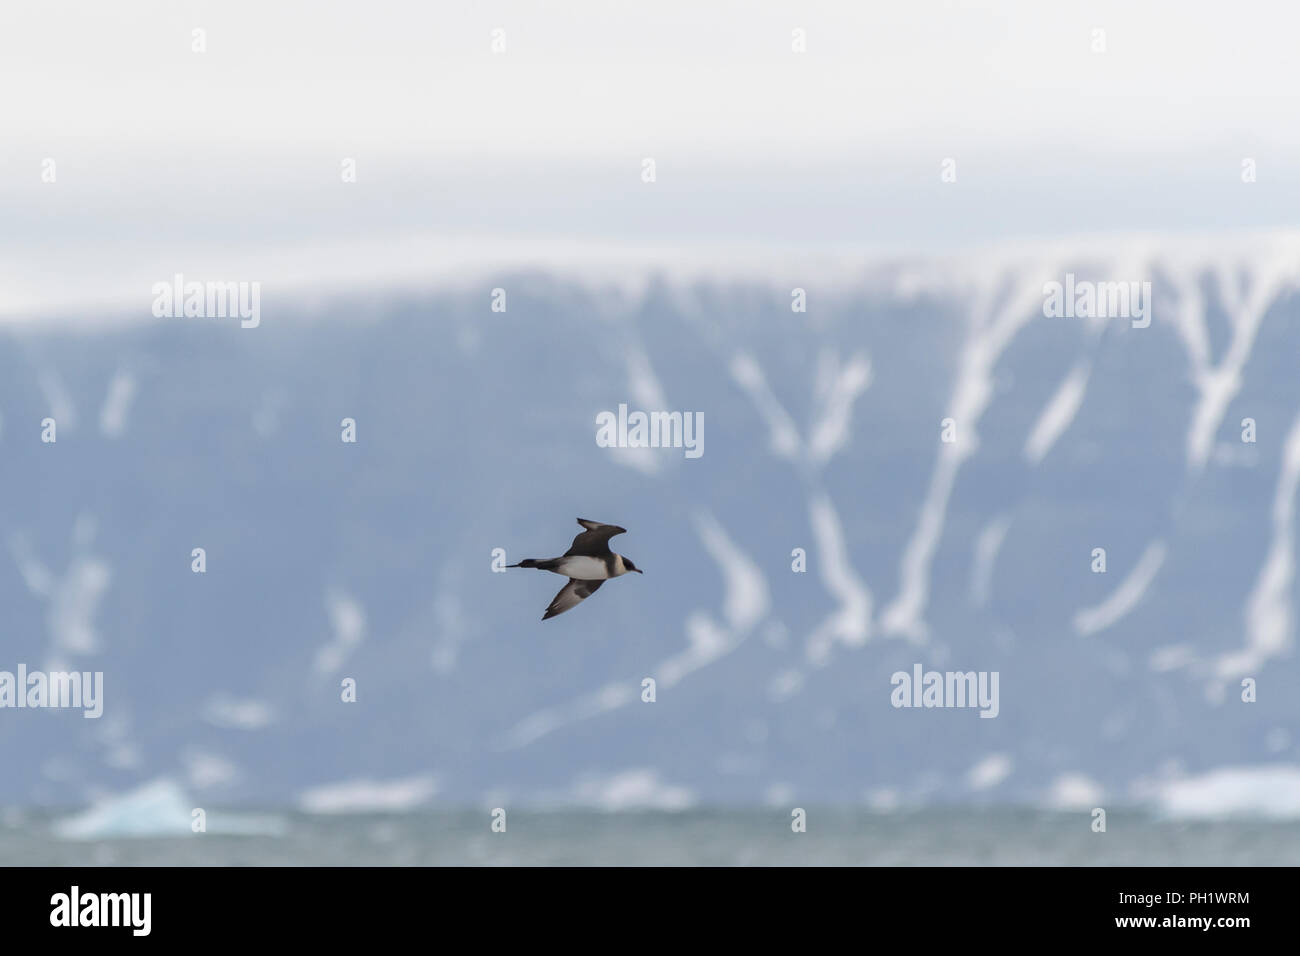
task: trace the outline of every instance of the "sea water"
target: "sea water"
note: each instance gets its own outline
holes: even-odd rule
[[[836,865],[1120,865],[1300,865],[1300,821],[1166,821],[1137,811],[1108,813],[1106,832],[1093,832],[1090,814],[1007,809],[930,809],[888,812],[806,807],[806,832],[793,833],[787,809],[707,809],[678,812],[509,811],[504,832],[493,832],[490,809],[315,815],[295,811],[257,810],[262,817],[279,821],[273,835],[200,833],[163,837],[68,838],[58,834],[54,813],[11,810],[0,813],[0,865],[496,865],[709,865]]]

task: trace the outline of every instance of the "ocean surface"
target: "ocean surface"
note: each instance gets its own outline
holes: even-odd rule
[[[53,814],[11,810],[0,813],[0,865],[427,866],[796,865],[1115,866],[1300,865],[1300,821],[1163,821],[1138,812],[1109,814],[1106,833],[1092,833],[1089,814],[1022,810],[934,809],[890,813],[809,807],[806,833],[794,833],[785,811],[756,809],[667,812],[516,811],[508,813],[505,833],[493,833],[488,811],[446,811],[321,815],[272,811],[242,818],[267,828],[262,835],[187,834],[182,836],[69,839],[55,835]]]

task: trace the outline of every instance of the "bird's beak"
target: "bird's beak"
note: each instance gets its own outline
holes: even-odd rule
[[[635,569],[637,573],[644,573],[641,569],[637,568],[639,569]]]

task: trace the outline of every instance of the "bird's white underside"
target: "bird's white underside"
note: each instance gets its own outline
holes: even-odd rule
[[[583,580],[604,580],[610,577],[605,561],[588,556],[569,556],[561,559],[560,565],[553,570],[568,577]]]

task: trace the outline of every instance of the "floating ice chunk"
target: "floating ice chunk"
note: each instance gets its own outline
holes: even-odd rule
[[[1046,798],[1046,803],[1049,808],[1064,811],[1073,811],[1094,807],[1101,803],[1104,797],[1104,792],[1101,786],[1082,773],[1066,773],[1058,776],[1053,782]]]
[[[657,771],[649,768],[637,768],[613,774],[604,778],[586,778],[574,786],[573,797],[576,802],[610,812],[643,809],[679,811],[688,809],[696,803],[695,795],[688,788],[667,784],[660,779]]]
[[[57,821],[52,829],[60,839],[81,840],[183,836],[202,836],[192,829],[194,804],[174,781],[165,778],[153,781],[127,793],[102,800],[81,813]],[[210,834],[274,836],[283,832],[284,824],[278,817],[257,815],[220,815],[208,813],[205,822],[205,833]]]
[[[299,803],[303,810],[311,813],[388,812],[408,810],[428,802],[438,790],[437,783],[432,775],[424,775],[388,781],[375,781],[367,779],[347,780],[310,789],[300,794]]]
[[[1231,817],[1247,817],[1277,819],[1300,819],[1300,768],[1292,764],[1219,768],[1197,776],[1187,777],[1163,784],[1156,793],[1155,802],[1157,810],[1168,817],[1182,819],[1221,819]]]
[[[971,768],[966,777],[967,783],[970,788],[977,791],[991,789],[998,786],[1013,772],[1014,762],[1009,755],[1001,753],[987,755]]]

